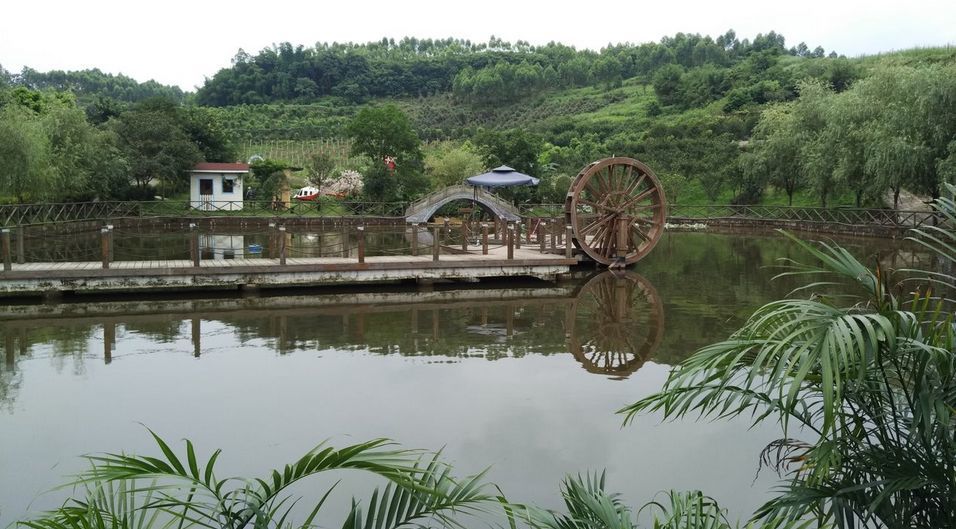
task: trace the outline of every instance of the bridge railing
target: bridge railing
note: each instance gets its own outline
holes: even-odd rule
[[[483,189],[461,184],[447,187],[427,195],[411,203],[406,210],[406,215],[410,215],[416,211],[426,208],[431,205],[442,201],[451,197],[464,195],[473,196],[487,202],[493,203],[504,210],[518,214],[518,209],[513,203]]]

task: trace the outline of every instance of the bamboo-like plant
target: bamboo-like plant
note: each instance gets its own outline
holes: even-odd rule
[[[817,523],[848,527],[956,527],[956,357],[953,306],[949,298],[934,291],[956,287],[956,277],[946,271],[956,262],[956,204],[951,198],[937,201],[940,223],[914,231],[913,240],[935,253],[942,265],[938,271],[907,270],[905,281],[896,282],[879,265],[870,270],[841,247],[794,240],[820,261],[818,266],[790,262],[792,269],[785,274],[829,275],[829,279],[812,283],[800,291],[815,291],[824,284],[831,291],[837,283],[849,287],[840,295],[815,295],[807,299],[789,299],[766,304],[727,340],[702,349],[672,371],[662,390],[622,410],[628,422],[638,413],[661,410],[667,420],[690,416],[714,419],[748,416],[754,424],[768,420],[779,420],[784,436],[767,447],[760,459],[788,477],[777,496],[757,512],[758,519],[815,519]],[[903,288],[916,285],[909,294]]]

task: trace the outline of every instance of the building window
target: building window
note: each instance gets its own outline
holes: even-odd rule
[[[230,194],[234,192],[234,186],[235,182],[234,179],[228,178],[224,178],[222,181],[222,192],[225,194]]]

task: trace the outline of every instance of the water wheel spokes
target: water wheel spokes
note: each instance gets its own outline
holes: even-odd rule
[[[566,198],[565,215],[567,223],[572,226],[575,245],[598,263],[613,267],[622,267],[632,264],[646,255],[657,243],[663,232],[666,215],[666,200],[660,183],[650,168],[636,159],[617,157],[594,162],[583,168],[573,181]]]

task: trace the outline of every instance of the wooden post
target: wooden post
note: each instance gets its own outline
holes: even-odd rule
[[[350,243],[348,227],[343,223],[342,232],[342,257],[349,257],[350,253]]]
[[[630,219],[622,217],[617,219],[616,242],[617,248],[616,252],[618,257],[624,258],[627,254],[627,250],[630,224]]]
[[[12,268],[10,240],[10,229],[3,229],[0,232],[0,237],[2,237],[2,244],[3,266],[4,271],[10,271]]]
[[[433,261],[438,261],[440,248],[439,242],[440,236],[440,227],[436,224],[433,229],[433,244],[432,253]]]
[[[113,235],[114,231],[114,226],[111,224],[107,224],[106,227],[108,231],[108,258],[110,262],[114,262],[114,239]]]
[[[25,230],[23,226],[18,226],[17,231],[16,240],[16,244],[17,264],[25,264]]]
[[[528,217],[526,221],[527,226],[526,227],[526,243],[530,246],[532,242],[532,218]]]
[[[487,223],[481,223],[482,235],[482,255],[488,255],[488,245],[489,227]]]
[[[286,265],[287,251],[286,244],[287,246],[286,233],[286,227],[283,225],[278,228],[279,232],[279,265]]]
[[[546,247],[546,235],[545,237],[546,222],[541,221],[538,226],[538,231],[537,235],[539,243],[540,251],[545,253]]]
[[[199,267],[200,265],[201,257],[199,245],[199,235],[196,224],[192,223],[189,225],[191,234],[190,249],[191,259],[194,267]],[[108,259],[108,248],[104,248],[105,256],[104,254],[104,259]]]
[[[512,223],[508,223],[506,232],[507,240],[507,259],[511,260],[514,259],[515,238],[514,227]]]
[[[463,221],[461,226],[462,230],[462,251],[467,252],[468,250],[468,240],[469,234],[468,225],[467,221]]]
[[[553,250],[556,248],[556,231],[558,227],[557,222],[551,224],[550,237],[550,249]]]
[[[565,234],[565,257],[570,259],[572,256],[572,231],[573,227],[570,225],[566,225]]]
[[[515,241],[514,245],[516,249],[521,249],[521,233],[522,225],[519,220],[519,222],[513,224],[514,228]]]
[[[357,226],[358,234],[358,263],[365,263],[365,226]]]
[[[105,226],[101,230],[101,249],[102,269],[108,269],[110,265],[109,252],[109,231]]]
[[[419,226],[415,223],[411,223],[411,255],[416,256],[418,255],[418,232]]]

